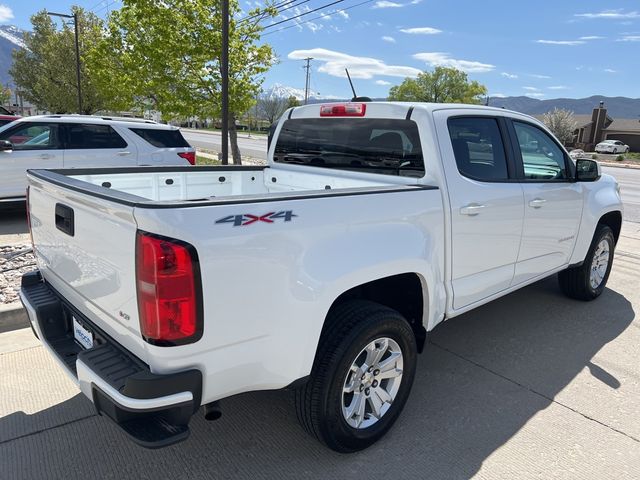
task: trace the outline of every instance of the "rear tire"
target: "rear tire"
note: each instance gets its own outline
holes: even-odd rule
[[[614,234],[609,226],[598,224],[592,242],[582,265],[561,271],[558,275],[560,287],[564,294],[571,298],[587,301],[597,298],[604,290],[612,267],[615,244]]]
[[[302,426],[308,433],[333,450],[345,453],[361,450],[370,446],[383,436],[392,426],[400,414],[409,395],[414,378],[417,358],[417,348],[414,334],[408,322],[396,311],[370,301],[355,300],[338,305],[329,312],[309,381],[295,392],[297,416]]]

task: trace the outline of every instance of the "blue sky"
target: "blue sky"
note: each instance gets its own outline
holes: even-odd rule
[[[582,1],[464,0],[376,0],[351,8],[364,0],[344,0],[334,6],[299,18],[265,30],[263,39],[272,45],[280,61],[266,76],[264,86],[268,88],[275,83],[304,88],[303,57],[313,57],[311,88],[322,95],[348,97],[351,91],[344,76],[344,67],[348,66],[359,96],[386,97],[389,87],[418,72],[439,65],[455,66],[468,72],[469,77],[487,85],[491,96],[527,95],[534,98],[583,97],[595,95],[640,97],[640,2],[630,0]],[[119,6],[118,0],[75,0],[22,1],[0,0],[0,23],[9,23],[29,29],[29,15],[46,6],[51,11],[67,11],[75,2],[102,15]],[[282,12],[281,17],[264,23],[282,20],[326,4],[332,0],[311,0]],[[245,9],[257,4],[256,0],[239,0]]]

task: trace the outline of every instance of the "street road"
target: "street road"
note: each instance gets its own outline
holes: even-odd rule
[[[358,454],[340,455],[326,449],[303,432],[296,421],[291,392],[284,391],[244,393],[222,401],[223,418],[207,423],[200,411],[191,422],[192,435],[186,442],[161,450],[145,450],[130,442],[108,419],[97,416],[89,402],[27,329],[0,333],[0,479],[162,478],[191,479],[354,479],[369,478],[451,480],[558,479],[637,480],[640,476],[640,333],[638,275],[640,268],[640,225],[625,224],[608,287],[598,300],[588,303],[569,300],[560,293],[554,276],[438,326],[431,334],[424,353],[420,356],[413,390],[399,423],[376,445]]]
[[[625,208],[624,213],[625,220],[640,223],[640,169],[636,169],[612,167],[603,167],[603,173],[614,176],[620,184],[623,203]]]
[[[253,135],[249,138],[247,133],[239,133],[238,138],[238,143],[242,154],[254,158],[262,160],[266,160],[267,156],[267,135]],[[209,149],[218,152],[221,150],[221,134],[218,132],[206,131],[199,132],[194,130],[182,129],[183,136],[193,147]]]

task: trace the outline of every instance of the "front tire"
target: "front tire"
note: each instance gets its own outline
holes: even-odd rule
[[[587,301],[597,298],[604,290],[612,267],[615,244],[614,234],[609,226],[598,224],[591,245],[582,265],[564,270],[558,274],[560,287],[564,294],[571,298]]]
[[[400,414],[409,395],[414,378],[417,358],[417,348],[414,334],[409,324],[397,311],[369,301],[356,300],[343,303],[332,309],[328,316],[309,381],[296,392],[296,409],[300,423],[307,432],[335,451],[346,453],[364,449],[376,442],[391,428]]]

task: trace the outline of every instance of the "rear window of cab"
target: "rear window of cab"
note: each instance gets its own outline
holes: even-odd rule
[[[423,177],[425,172],[424,163],[417,125],[414,121],[401,119],[331,118],[320,118],[316,119],[290,119],[285,121],[280,131],[275,148],[274,159],[276,163],[296,164],[398,176]]]

